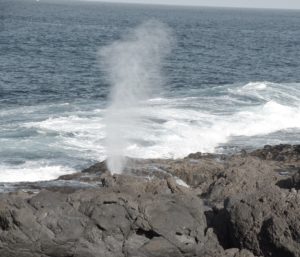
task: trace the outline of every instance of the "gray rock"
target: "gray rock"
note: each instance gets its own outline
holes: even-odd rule
[[[206,239],[204,232],[207,226],[202,203],[198,197],[191,193],[172,193],[168,186],[167,181],[155,180],[150,181],[125,176],[115,177],[113,186],[94,189],[81,189],[71,193],[58,190],[54,191],[43,190],[37,194],[21,193],[1,195],[0,204],[0,256],[53,256],[57,257],[64,256],[152,256],[194,256]],[[127,183],[131,183],[131,188],[128,188]]]
[[[178,160],[148,159],[127,159],[127,165],[124,174],[112,176],[108,171],[104,162],[98,163],[78,173],[62,176],[56,180],[46,182],[11,184],[0,184],[0,212],[0,257],[64,257],[68,256],[79,257],[169,257],[224,257],[251,257],[255,256],[272,257],[300,257],[300,223],[299,219],[300,207],[299,180],[300,160],[299,156],[300,146],[280,145],[268,146],[250,153],[245,151],[231,156],[196,153]],[[177,178],[183,180],[189,187],[177,182]]]
[[[299,216],[300,210],[300,195],[287,194],[283,194],[277,186],[270,186],[239,198],[231,198],[228,202],[226,207],[229,217],[229,232],[233,245],[239,248],[246,248],[258,255],[277,257],[282,256],[300,257],[300,220]]]

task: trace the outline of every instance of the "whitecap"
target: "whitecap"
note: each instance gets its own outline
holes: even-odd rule
[[[14,182],[28,182],[43,181],[55,179],[62,175],[66,174],[75,173],[76,171],[70,167],[59,165],[52,165],[45,162],[35,162],[29,161],[21,165],[16,165],[12,166],[8,165],[0,165],[0,182],[5,182],[9,183]]]

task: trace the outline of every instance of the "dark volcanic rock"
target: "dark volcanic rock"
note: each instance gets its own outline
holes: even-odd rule
[[[98,173],[104,173],[108,171],[107,168],[105,161],[102,162],[98,163],[97,163],[91,166],[90,167],[83,170],[82,173],[91,173],[89,174]]]
[[[300,193],[283,193],[278,187],[272,186],[261,188],[256,192],[237,198],[234,197],[230,198],[226,206],[226,210],[229,218],[229,232],[231,243],[236,247],[249,249],[258,255],[277,257],[285,256],[288,257],[300,257]]]
[[[104,162],[98,163],[78,173],[62,176],[56,180],[44,182],[11,184],[0,184],[0,188],[4,193],[0,194],[0,256],[7,257],[103,257],[190,257],[252,257],[256,256],[273,257],[300,257],[300,191],[300,171],[299,146],[281,145],[268,146],[250,153],[245,151],[231,156],[195,153],[179,160],[152,159],[146,160],[128,158],[126,169],[122,175],[110,175]]]
[[[292,185],[295,189],[299,190],[300,188],[300,170],[299,168],[298,172],[295,173],[292,177]]]
[[[205,243],[207,239],[205,232],[207,226],[203,210],[202,201],[195,195],[188,193],[172,193],[173,189],[169,187],[169,183],[164,180],[148,181],[142,178],[111,177],[114,182],[112,186],[93,189],[78,190],[71,193],[44,190],[35,195],[24,193],[1,195],[0,204],[0,256],[84,256],[171,256],[197,256],[197,253],[206,251]]]
[[[283,144],[274,146],[266,145],[263,149],[259,149],[251,153],[251,155],[256,156],[264,160],[271,160],[289,162],[296,162],[300,160],[300,145],[294,145]]]

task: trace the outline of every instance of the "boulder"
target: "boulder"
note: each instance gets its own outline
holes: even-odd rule
[[[203,208],[202,200],[190,192],[177,191],[171,190],[167,181],[161,180],[148,180],[125,175],[110,177],[113,183],[99,188],[74,190],[74,192],[66,192],[62,190],[43,190],[37,194],[24,193],[2,194],[0,201],[0,256],[6,257],[11,256],[51,256],[55,257],[66,256],[115,256],[180,256],[194,256],[203,249],[207,238],[205,231],[207,226]]]
[[[299,216],[300,210],[300,194],[291,192],[285,193],[276,186],[270,185],[255,192],[239,197],[231,197],[226,203],[226,211],[229,218],[228,223],[230,239],[233,246],[240,248],[245,248],[258,255],[277,257],[285,256],[288,257],[300,257],[300,220]]]

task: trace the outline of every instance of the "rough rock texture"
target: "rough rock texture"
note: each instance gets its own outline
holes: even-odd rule
[[[185,191],[172,180],[147,180],[143,178],[125,177],[126,176],[110,177],[102,177],[104,187],[93,189],[77,190],[71,193],[56,189],[43,190],[37,194],[26,193],[6,194],[1,195],[0,204],[0,256],[86,256],[140,256],[200,256],[206,253],[214,254],[223,251],[212,231],[206,231],[207,226],[202,201],[199,197],[189,192],[182,193]],[[212,249],[206,246],[213,244]]]
[[[226,205],[226,209],[229,219],[228,223],[232,244],[238,247],[246,248],[258,255],[269,256],[294,256],[292,257],[300,256],[300,195],[299,193],[285,193],[275,186],[269,186],[243,197],[237,199],[233,197],[229,199]]]
[[[292,146],[287,144],[283,144],[275,146],[266,145],[263,149],[259,149],[255,151],[252,152],[251,155],[256,156],[262,159],[267,160],[271,160],[288,162],[290,163],[295,162],[295,163],[299,162],[300,158],[300,145],[296,145]]]
[[[191,256],[220,257],[252,257],[256,256],[277,257],[300,257],[300,159],[299,146],[280,145],[272,147],[268,146],[250,153],[243,152],[230,156],[222,155],[192,154],[182,160],[136,160],[128,159],[125,174],[112,176],[107,170],[104,162],[96,164],[79,173],[63,176],[54,181],[33,183],[5,184],[0,185],[0,226],[0,257],[39,257],[119,257],[187,257]]]
[[[293,187],[298,190],[300,189],[300,170],[299,168],[298,172],[293,175],[291,181],[292,179],[291,183],[291,187]]]

